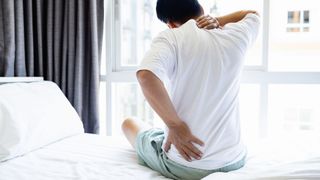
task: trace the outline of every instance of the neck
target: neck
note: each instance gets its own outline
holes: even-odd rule
[[[198,18],[204,15],[203,13],[198,16],[196,16],[190,19],[192,19],[197,20]]]
[[[169,27],[170,28],[175,28],[180,27],[183,23],[169,21],[167,24]],[[199,16],[195,16],[189,19],[189,20],[192,19],[196,20],[200,17],[204,15],[203,14],[202,12]]]

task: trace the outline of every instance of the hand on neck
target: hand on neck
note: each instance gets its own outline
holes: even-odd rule
[[[167,25],[170,29],[177,28],[184,24],[186,22],[190,20],[190,19],[194,19],[195,21],[205,13],[202,12],[199,16],[195,16],[195,17],[189,19],[183,23],[171,21],[169,20],[167,24]]]

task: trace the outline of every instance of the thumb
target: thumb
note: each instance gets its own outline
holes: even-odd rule
[[[167,140],[167,142],[165,144],[164,148],[165,152],[169,152],[168,151],[170,148],[172,143],[170,142],[172,141]]]

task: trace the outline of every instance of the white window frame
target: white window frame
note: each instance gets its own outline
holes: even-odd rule
[[[263,0],[263,13],[261,16],[263,17],[262,32],[262,39],[263,43],[262,48],[262,66],[245,66],[242,78],[242,83],[249,84],[256,84],[260,85],[260,112],[259,127],[260,137],[266,137],[268,130],[268,86],[274,84],[320,84],[320,72],[272,72],[268,70],[269,40],[269,24],[270,2],[269,0]],[[112,134],[112,83],[123,82],[136,82],[135,67],[120,67],[120,52],[121,48],[120,46],[121,36],[119,32],[121,32],[120,25],[119,11],[120,5],[119,0],[109,0],[105,2],[105,26],[104,30],[105,40],[105,49],[103,49],[106,53],[106,58],[101,60],[106,62],[106,74],[101,76],[101,82],[106,82],[106,120],[106,135],[111,136]]]

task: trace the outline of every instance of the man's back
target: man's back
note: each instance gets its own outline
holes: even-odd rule
[[[154,41],[150,51],[146,55],[140,69],[146,69],[151,71],[161,80],[168,85],[168,90],[173,104],[178,115],[188,126],[193,134],[200,139],[205,142],[205,147],[197,146],[203,153],[201,160],[185,161],[174,146],[166,155],[172,160],[186,166],[202,169],[216,169],[240,160],[245,155],[246,151],[244,146],[241,142],[240,133],[240,127],[238,105],[238,94],[241,69],[242,69],[244,56],[248,46],[254,40],[258,30],[259,22],[258,17],[253,14],[249,14],[241,22],[226,25],[223,29],[205,30],[198,28],[194,20],[190,20],[178,28],[165,31],[158,36]]]

